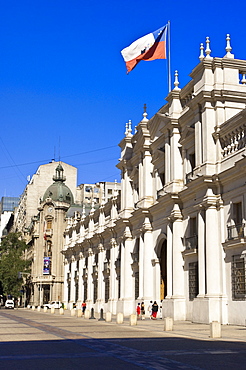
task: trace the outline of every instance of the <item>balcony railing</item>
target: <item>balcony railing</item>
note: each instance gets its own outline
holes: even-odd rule
[[[83,277],[86,278],[87,278],[88,274],[88,269],[87,268],[83,268]]]
[[[243,223],[239,224],[230,226],[227,226],[227,230],[228,240],[230,240],[244,238],[245,236],[244,227],[245,229],[245,223]]]
[[[185,177],[186,184],[190,182],[196,178],[195,174],[194,176],[194,172],[192,169],[192,171],[186,174],[186,179]]]
[[[95,265],[93,267],[93,274],[97,274],[98,272],[98,267],[99,266]]]
[[[186,237],[185,240],[185,244],[186,250],[197,249],[198,247],[198,236],[196,235],[192,235],[194,236]]]

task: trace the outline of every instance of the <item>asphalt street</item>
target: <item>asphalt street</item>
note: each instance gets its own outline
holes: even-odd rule
[[[102,321],[86,319],[79,317],[71,317],[70,312],[65,310],[65,315],[59,315],[59,310],[54,314],[23,309],[7,310],[1,309],[0,314],[0,369],[24,369],[28,370],[61,369],[120,369],[234,369],[246,369],[246,327],[228,326],[222,326],[222,338],[210,339],[209,325],[195,324],[188,322],[175,322],[173,332],[163,332],[163,320],[139,320],[136,326],[129,326],[129,320],[125,319],[124,324],[116,324],[115,320],[109,323]]]

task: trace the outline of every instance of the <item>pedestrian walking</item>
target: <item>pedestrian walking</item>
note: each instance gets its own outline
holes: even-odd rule
[[[136,308],[137,318],[141,317],[140,316],[141,310],[140,304],[139,302]]]
[[[152,306],[152,319],[156,320],[157,319],[158,305],[156,301],[155,300]]]
[[[82,314],[84,315],[86,308],[86,304],[84,301],[82,304]]]
[[[149,317],[151,320],[152,316],[152,303],[154,302],[150,301],[150,303],[148,307]]]
[[[145,306],[143,301],[141,304],[141,319],[144,320],[145,318]]]

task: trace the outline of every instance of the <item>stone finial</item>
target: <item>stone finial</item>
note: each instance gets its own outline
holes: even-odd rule
[[[115,178],[114,189],[114,197],[117,197],[118,195],[117,181]]]
[[[125,128],[125,134],[126,138],[128,136],[132,136],[132,135],[131,120],[130,120],[126,123]]]
[[[211,59],[213,58],[209,55],[211,54],[210,43],[209,37],[206,37],[206,49],[205,51],[206,55],[206,59]]]
[[[129,134],[128,133],[128,121],[125,125],[125,135]]]
[[[147,116],[148,115],[146,109],[147,111],[147,106],[145,103],[143,108],[144,110],[143,114],[143,118],[142,122],[147,122],[148,121]]]
[[[179,85],[178,76],[178,72],[176,69],[175,73],[175,77],[174,86],[175,84],[174,90],[176,91],[180,91],[180,88],[178,87]]]
[[[201,61],[205,58],[204,53],[204,47],[202,42],[200,45],[200,53],[199,60]]]
[[[242,76],[241,83],[245,85],[246,83],[246,76],[245,78],[246,74],[244,73],[242,73]]]
[[[230,44],[230,36],[231,35],[227,34],[226,40],[227,44],[226,42],[226,47],[225,49],[227,53],[226,53],[225,57],[228,58],[234,59],[234,55],[231,52],[232,48]]]
[[[132,131],[131,124],[132,124],[131,120],[129,120],[128,125],[128,134],[130,134],[131,136]]]

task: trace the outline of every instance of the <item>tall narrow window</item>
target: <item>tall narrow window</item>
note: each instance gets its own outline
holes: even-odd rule
[[[245,266],[245,258],[240,255],[235,255],[233,256],[232,267],[232,299],[235,300],[244,300],[246,299],[246,295]]]
[[[87,298],[87,279],[84,283],[84,297],[83,301],[86,302]]]
[[[191,262],[193,263],[189,263],[189,300],[191,301],[195,299],[198,294],[198,262]]]
[[[75,301],[76,303],[78,301],[79,287],[78,281],[75,285]]]
[[[238,203],[233,203],[232,212],[232,221],[233,221],[231,225],[227,226],[228,232],[228,238],[229,240],[233,239],[242,238],[244,237],[244,230],[245,224],[243,223],[242,210],[242,203],[240,202],[236,202]]]
[[[94,292],[93,299],[93,303],[96,303],[98,296],[98,283],[96,279],[93,284],[94,286]]]
[[[47,230],[51,230],[52,228],[52,219],[47,219]]]
[[[236,202],[238,203],[233,203],[233,218],[235,225],[241,224],[242,222],[242,203],[240,202]]]
[[[105,303],[107,303],[109,299],[109,277],[105,278]]]
[[[135,272],[135,299],[138,299],[139,295],[139,272]]]

